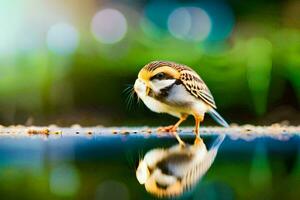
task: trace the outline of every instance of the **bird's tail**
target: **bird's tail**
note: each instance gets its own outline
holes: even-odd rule
[[[212,108],[213,109],[210,109],[209,113],[208,111],[209,114],[216,122],[225,127],[229,127],[228,123],[224,120],[216,110]]]

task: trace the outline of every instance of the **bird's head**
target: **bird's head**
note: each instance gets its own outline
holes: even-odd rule
[[[160,90],[169,86],[173,84],[180,77],[180,73],[177,69],[172,66],[172,63],[168,62],[164,62],[154,61],[144,66],[140,71],[136,80],[134,87],[135,92],[137,93],[139,97],[148,96],[151,91],[155,93],[159,93]]]

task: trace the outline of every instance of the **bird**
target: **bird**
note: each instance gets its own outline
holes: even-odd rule
[[[197,143],[201,142],[201,138],[199,132],[200,123],[204,120],[205,113],[209,113],[219,124],[225,127],[229,126],[227,122],[221,116],[216,110],[216,105],[213,97],[208,87],[198,74],[193,69],[186,65],[170,61],[152,61],[144,66],[139,72],[134,84],[134,90],[137,95],[150,110],[157,113],[166,113],[180,119],[173,125],[159,128],[157,131],[173,133],[176,138],[183,147],[185,144],[178,135],[177,130],[180,124],[187,119],[190,114],[195,118],[195,125],[194,132],[196,136],[194,142]]]
[[[207,172],[212,165],[216,157],[219,148],[225,138],[225,134],[220,134],[213,142],[209,149],[208,149],[203,141],[193,145],[188,145],[183,147],[178,144],[167,148],[156,148],[149,151],[145,154],[144,158],[140,160],[136,172],[136,177],[139,183],[145,186],[145,189],[152,194],[159,197],[177,197],[189,191],[193,190],[199,181]]]

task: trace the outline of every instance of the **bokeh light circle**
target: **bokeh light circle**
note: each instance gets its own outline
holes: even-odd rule
[[[194,41],[202,41],[206,39],[208,37],[212,27],[211,19],[210,18],[206,11],[199,7],[182,7],[175,9],[170,15],[168,19],[168,28],[171,34],[175,37],[179,39],[182,39]]]
[[[187,9],[185,8],[178,8],[171,13],[168,19],[168,28],[171,34],[175,37],[180,39],[184,39],[188,34],[189,31],[191,27],[191,16]]]
[[[98,12],[93,18],[91,24],[91,30],[94,35],[98,41],[107,44],[112,44],[118,42],[123,39],[126,34],[127,30],[127,23],[126,19],[123,14],[119,11],[115,9],[107,8],[109,9],[104,9]]]
[[[70,54],[74,52],[78,46],[79,40],[79,36],[78,32],[75,27],[74,28],[71,24],[65,23],[59,23],[50,27],[50,28],[47,34],[47,45],[50,51],[62,55],[66,55]]]
[[[199,7],[203,8],[208,14],[210,18],[212,25],[211,31],[208,38],[207,37],[207,41],[222,41],[228,38],[231,34],[233,30],[235,24],[235,20],[233,11],[229,4],[224,1],[204,1],[199,4]]]

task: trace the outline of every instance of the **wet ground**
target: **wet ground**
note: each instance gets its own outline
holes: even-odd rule
[[[187,145],[183,148],[176,147],[178,141],[171,135],[162,133],[158,134],[155,128],[141,127],[132,128],[120,127],[105,128],[100,126],[83,128],[78,125],[67,128],[53,126],[45,127],[26,127],[22,126],[0,127],[0,194],[3,199],[143,199],[157,199],[163,191],[169,191],[168,196],[175,196],[181,199],[299,199],[300,175],[300,126],[281,126],[276,124],[268,127],[240,126],[231,126],[230,128],[206,127],[201,127],[201,134],[204,142],[202,146],[193,147],[194,135],[191,128],[183,128],[179,134]],[[143,156],[151,154],[151,159],[155,164],[147,163],[150,173],[145,177],[143,173],[135,173],[142,160],[148,160]],[[188,169],[196,169],[191,176],[196,180],[195,184],[190,181],[192,186],[184,189],[185,175],[190,173]],[[163,150],[162,154],[153,154],[153,150]],[[214,155],[209,153],[217,144]],[[226,134],[225,140],[217,140],[224,134]],[[162,173],[157,176],[153,176],[158,171]],[[208,161],[206,155],[212,155]],[[137,176],[144,177],[139,180]]]

